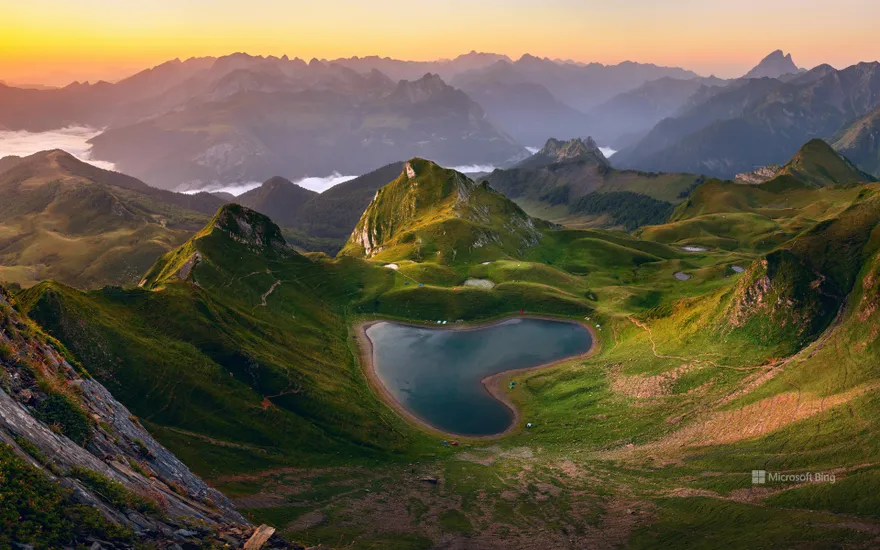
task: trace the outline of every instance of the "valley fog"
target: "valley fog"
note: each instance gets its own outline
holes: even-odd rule
[[[17,156],[24,157],[40,151],[56,149],[63,149],[81,160],[103,169],[114,170],[116,166],[110,162],[95,160],[91,158],[91,146],[87,140],[101,133],[100,129],[83,126],[72,126],[44,132],[12,131],[0,129],[0,158],[7,156]]]

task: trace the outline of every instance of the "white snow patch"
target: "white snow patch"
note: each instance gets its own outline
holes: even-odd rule
[[[392,263],[384,265],[384,267],[395,271],[399,270],[399,265],[397,264]]]

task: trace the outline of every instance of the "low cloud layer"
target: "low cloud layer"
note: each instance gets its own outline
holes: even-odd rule
[[[474,164],[472,165],[468,165],[458,166],[452,167],[452,169],[465,174],[474,173],[480,173],[491,172],[495,170],[497,166],[491,165],[486,165]]]
[[[0,157],[12,155],[24,157],[44,150],[61,149],[81,160],[103,169],[114,170],[115,166],[109,162],[92,160],[90,155],[91,147],[86,141],[102,132],[101,130],[83,126],[72,126],[65,128],[39,133],[23,131],[0,131]]]
[[[216,193],[225,193],[238,196],[246,192],[261,186],[263,182],[240,182],[242,183],[218,184],[208,185],[194,189],[184,189],[178,188],[177,191],[189,195],[197,194],[201,192]]]
[[[335,171],[332,175],[324,177],[307,177],[293,182],[300,186],[320,193],[334,186],[354,179],[359,176],[349,175],[343,175]]]
[[[300,186],[320,193],[334,186],[356,178],[359,176],[348,175],[344,175],[335,172],[332,175],[324,177],[308,177],[295,180],[294,183]],[[195,189],[184,189],[179,191],[187,194],[195,194],[200,192],[219,193],[226,193],[237,196],[261,186],[263,182],[245,182],[241,183],[219,184],[208,185]]]

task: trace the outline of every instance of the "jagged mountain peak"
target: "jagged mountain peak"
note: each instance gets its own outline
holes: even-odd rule
[[[576,138],[569,140],[559,140],[555,138],[548,139],[544,146],[540,151],[542,153],[555,156],[561,160],[576,158],[584,154],[591,153],[599,149],[598,145],[593,138],[589,136],[585,138]]]
[[[793,61],[790,53],[786,54],[781,50],[775,50],[761,60],[762,61],[742,78],[748,79],[757,78],[778,78],[787,74],[795,74],[801,71]]]
[[[579,162],[586,162],[601,165],[610,166],[608,161],[600,150],[598,145],[592,137],[576,138],[569,140],[561,140],[553,138],[548,139],[543,148],[517,165],[516,168],[536,168],[556,164],[565,164]]]
[[[234,203],[222,206],[209,225],[212,229],[221,231],[233,240],[248,247],[253,251],[280,254],[294,253],[287,244],[279,227],[266,216],[243,206]]]
[[[392,98],[399,99],[403,99],[411,103],[417,103],[429,100],[439,94],[455,90],[455,89],[447,84],[439,75],[432,73],[428,73],[416,80],[402,80],[398,82],[397,86],[391,95]]]

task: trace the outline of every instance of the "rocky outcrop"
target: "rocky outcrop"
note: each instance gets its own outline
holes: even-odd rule
[[[530,157],[517,164],[515,168],[526,169],[534,169],[554,165],[574,163],[588,163],[610,168],[609,162],[599,148],[597,143],[590,137],[578,138],[565,141],[552,138],[548,139],[543,148]]]
[[[230,204],[221,208],[213,220],[213,228],[221,231],[233,240],[248,247],[252,251],[258,253],[267,253],[279,255],[291,255],[296,253],[287,243],[277,225],[265,216],[247,208],[234,204]]]
[[[827,277],[810,267],[788,249],[773,251],[764,258],[753,263],[745,272],[737,285],[724,317],[724,332],[743,330],[766,343],[794,343],[800,345],[812,339],[825,329],[842,304],[842,300]]]
[[[761,167],[751,172],[740,173],[735,176],[735,182],[746,185],[758,185],[767,181],[768,181],[776,176],[782,168],[780,165],[769,165],[767,166]]]
[[[96,509],[110,523],[131,534],[130,544],[123,539],[107,542],[90,537],[88,527],[80,526],[77,532],[81,540],[71,541],[70,546],[87,545],[93,548],[133,548],[136,540],[149,541],[161,548],[242,546],[252,536],[254,529],[224,495],[211,488],[149,434],[134,416],[82,367],[74,361],[63,347],[15,309],[12,300],[0,286],[0,444],[13,451],[17,457],[68,492],[72,503]],[[253,547],[297,548],[276,537],[267,544]]]

